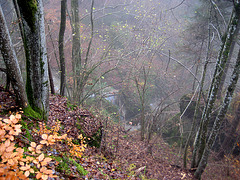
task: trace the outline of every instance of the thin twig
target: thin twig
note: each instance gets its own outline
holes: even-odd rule
[[[183,1],[181,2],[177,5],[174,7],[167,10],[168,11],[172,10],[177,8],[183,4],[185,0],[181,0]]]

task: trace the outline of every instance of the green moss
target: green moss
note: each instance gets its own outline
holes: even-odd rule
[[[67,175],[71,174],[71,168],[70,170],[69,165],[66,159],[64,158],[59,157],[61,156],[51,156],[51,158],[55,159],[58,163],[59,161],[59,163],[56,169],[60,172],[63,172]]]
[[[77,170],[79,174],[79,175],[83,175],[84,176],[88,174],[88,171],[84,170],[84,168],[73,159],[66,157],[60,158],[62,157],[56,156],[51,156],[51,158],[52,158],[59,162],[59,166],[58,164],[57,169],[58,170],[61,172],[63,172],[68,175],[71,174],[71,169],[68,167],[71,167],[71,164],[75,166],[76,166]]]
[[[31,117],[36,119],[47,120],[47,117],[45,115],[44,110],[42,110],[36,107],[32,106],[29,106],[23,109],[24,113],[24,115],[27,115],[25,116]]]
[[[37,1],[35,0],[18,0],[17,2],[19,6],[21,13],[23,17],[26,21],[32,32],[34,32],[36,28],[35,29],[36,13],[38,8],[37,5]]]
[[[221,40],[223,42],[225,42],[227,37],[227,33],[226,32],[222,35]]]
[[[71,104],[69,101],[68,101],[67,100],[67,105],[68,109],[73,110],[78,106],[76,105]]]
[[[34,124],[28,124],[23,120],[21,120],[22,129],[25,130],[26,134],[26,138],[30,141],[33,141],[33,138],[31,134],[29,128],[30,130],[30,127]]]
[[[24,115],[37,119],[42,119],[42,116],[37,112],[32,109],[31,106],[27,106],[27,107],[23,109],[24,113]]]
[[[42,85],[48,85],[48,81],[46,81],[42,83],[44,84]]]
[[[84,176],[88,174],[88,171],[87,171],[79,164],[73,159],[69,158],[69,160],[73,165],[77,167],[77,170],[79,174]]]
[[[40,64],[41,74],[43,75],[45,70],[44,69],[44,64],[45,64],[42,59],[42,58],[40,60]],[[42,52],[40,57],[42,57],[43,57],[42,54]],[[46,82],[48,83],[49,82],[47,81],[43,83],[47,83]]]

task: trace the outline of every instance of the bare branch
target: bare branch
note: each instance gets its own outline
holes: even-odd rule
[[[177,5],[174,7],[167,10],[168,11],[172,10],[177,8],[183,4],[185,0],[181,0],[183,1],[181,2]]]
[[[219,14],[222,18],[226,29],[227,25],[227,24],[223,15],[217,5],[213,0],[211,0],[211,2],[214,7],[214,9],[216,9]]]

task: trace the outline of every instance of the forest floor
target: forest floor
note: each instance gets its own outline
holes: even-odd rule
[[[70,170],[67,174],[64,170],[55,173],[60,177],[56,179],[92,179],[96,180],[101,179],[146,179],[169,180],[194,179],[190,171],[182,169],[182,158],[179,154],[179,148],[167,145],[160,136],[155,135],[149,143],[144,142],[140,140],[140,135],[139,131],[128,131],[126,130],[118,124],[114,123],[109,120],[108,124],[104,128],[105,130],[103,135],[101,148],[87,147],[83,153],[81,160],[77,162],[89,173],[84,176],[78,174],[74,165],[69,166]],[[88,132],[93,130],[97,125],[93,123],[93,116],[88,111],[77,108],[75,112],[69,110],[66,103],[66,98],[58,96],[50,96],[50,107],[48,125],[51,125],[51,121],[56,120],[65,121],[63,129],[73,134],[77,132],[73,129],[74,124],[71,125],[75,118],[74,113],[79,113],[89,118]],[[220,161],[213,161],[213,154],[209,161],[209,163],[201,179],[212,180],[239,179],[239,161],[237,161],[237,157],[227,157]],[[18,110],[15,100],[14,94],[10,92],[5,92],[1,86],[0,88],[0,118],[5,118],[9,115]],[[38,123],[34,121],[29,118],[27,120]],[[190,156],[187,158],[190,160]]]

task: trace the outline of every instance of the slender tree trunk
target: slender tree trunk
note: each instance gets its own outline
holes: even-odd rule
[[[226,64],[226,69],[225,67],[224,72],[221,80],[219,85],[218,96],[217,98],[221,99],[222,89],[223,91],[224,84],[229,67],[230,63],[230,62],[233,52],[236,42],[238,38],[237,37],[239,33],[240,26],[238,25],[236,30],[235,31],[233,36],[233,40],[230,48],[229,55],[228,59],[229,59],[227,63]],[[239,22],[238,23],[239,25]]]
[[[46,47],[45,32],[44,19],[43,4],[42,0],[27,0],[29,1],[21,0],[17,0],[17,4],[18,4],[23,24],[23,31],[22,33],[26,59],[27,79],[26,88],[28,100],[32,108],[43,116],[44,119],[47,119],[48,115],[49,105],[49,84],[47,54]]]
[[[4,15],[1,6],[0,7],[0,48],[7,70],[7,78],[11,83],[14,90],[15,96],[16,94],[18,104],[22,107],[24,108],[28,106],[27,96],[25,91],[23,79],[22,79],[20,67],[15,52],[8,29]]]
[[[235,90],[237,82],[239,77],[240,69],[240,48],[239,51],[236,63],[232,74],[230,83],[227,90],[225,97],[220,110],[215,120],[214,125],[211,132],[209,137],[205,148],[202,156],[199,163],[197,170],[194,175],[196,178],[200,179],[201,175],[203,172],[206,166],[208,161],[208,157],[211,149],[215,141],[220,129],[220,127],[226,114],[230,103],[232,99],[233,94]]]
[[[199,67],[201,63],[201,57],[204,41],[203,39],[202,41],[200,49],[200,52],[198,56],[194,58],[198,59],[195,61],[197,61],[196,64],[197,64],[196,67],[195,76],[197,77],[199,69]],[[196,80],[197,79],[193,78],[193,84],[192,93],[194,93],[195,88],[196,84]]]
[[[64,36],[66,25],[66,12],[67,0],[61,0],[61,19],[59,35],[59,48],[60,66],[61,78],[60,89],[60,95],[64,96],[65,92],[66,81],[65,74],[65,65],[64,48]]]
[[[49,78],[50,86],[51,94],[55,94],[55,90],[54,85],[52,73],[49,61],[48,59],[48,70]]]
[[[71,0],[71,6],[72,16],[71,21],[73,38],[72,45],[72,59],[73,81],[73,97],[78,104],[81,104],[88,95],[88,93],[84,94],[84,90],[87,82],[90,76],[93,72],[101,63],[101,62],[97,63],[90,68],[91,69],[88,69],[89,65],[88,62],[90,55],[93,36],[93,12],[94,0],[91,1],[90,23],[91,30],[91,34],[90,39],[88,45],[86,49],[86,55],[84,58],[82,55],[81,42],[80,35],[80,31],[79,10],[79,5],[78,0]],[[107,70],[106,73],[108,72]]]
[[[145,138],[145,108],[144,99],[141,103],[141,140],[142,142]]]
[[[199,111],[200,104],[201,98],[203,95],[203,86],[204,86],[207,69],[209,63],[209,59],[211,48],[211,39],[210,35],[211,33],[210,24],[208,26],[208,39],[207,50],[206,57],[202,73],[201,82],[199,89],[199,92],[197,102],[194,113],[193,121],[190,133],[187,140],[184,151],[184,168],[186,168],[187,152],[187,150],[188,146],[193,134],[193,131],[196,127],[196,121]],[[196,160],[197,148],[194,148],[191,165],[192,168],[196,166]],[[210,13],[208,14],[211,14],[212,7],[211,9],[210,7]],[[196,147],[200,146],[198,145],[200,144],[195,144]],[[210,18],[209,17],[209,21],[210,23]],[[194,143],[198,143],[200,142],[196,142]]]
[[[73,78],[74,82],[73,87],[73,98],[79,100],[79,98],[77,94],[79,94],[78,91],[79,91],[78,87],[80,83],[80,73],[82,68],[81,49],[80,29],[79,10],[79,4],[78,0],[71,0],[71,4],[72,22],[72,33],[73,37],[72,46],[72,62]]]
[[[145,104],[146,106],[145,100],[146,96],[147,84],[148,73],[146,73],[146,71],[144,67],[143,66],[144,82],[142,86],[139,84],[139,80],[135,77],[135,82],[137,89],[138,94],[141,106],[141,140],[142,142],[145,138]]]

